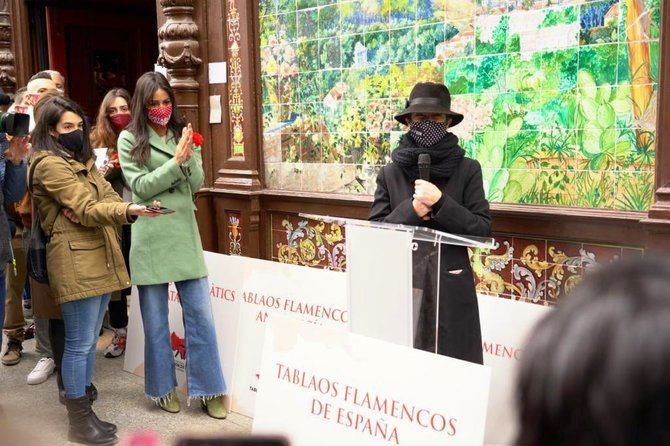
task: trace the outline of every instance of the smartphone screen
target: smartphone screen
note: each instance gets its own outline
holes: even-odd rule
[[[170,214],[175,212],[174,210],[164,207],[157,208],[147,207],[147,210],[151,212],[163,214]]]

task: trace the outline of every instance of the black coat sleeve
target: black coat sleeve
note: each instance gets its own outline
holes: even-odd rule
[[[374,221],[417,226],[423,222],[416,213],[412,204],[412,198],[405,199],[392,210],[390,197],[387,185],[384,176],[384,168],[381,168],[377,177],[377,186],[369,218],[370,221]]]
[[[491,232],[491,219],[489,211],[489,204],[485,197],[481,166],[477,161],[473,161],[471,169],[466,181],[463,194],[463,204],[461,205],[445,193],[433,208],[432,218],[442,226],[447,233],[485,237],[489,237]]]
[[[122,171],[120,167],[113,167],[108,169],[104,177],[108,182],[112,183],[120,178],[121,176]]]

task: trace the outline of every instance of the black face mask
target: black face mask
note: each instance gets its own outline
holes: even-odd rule
[[[60,134],[57,139],[60,144],[64,147],[70,152],[75,154],[81,152],[83,148],[83,142],[84,134],[82,130],[78,129],[71,132],[67,133]]]
[[[434,120],[425,120],[411,123],[409,134],[419,147],[426,148],[432,147],[444,138],[448,132],[448,128],[446,123],[433,121]]]

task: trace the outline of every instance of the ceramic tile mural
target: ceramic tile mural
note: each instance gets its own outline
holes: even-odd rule
[[[478,293],[549,306],[554,305],[582,280],[583,276],[598,267],[626,258],[641,258],[644,253],[642,249],[637,248],[540,239],[533,239],[495,235],[496,249],[489,251],[471,251],[470,259],[475,277],[476,287]]]
[[[616,209],[645,210],[653,198],[654,149],[659,46],[660,0],[605,0],[588,2],[560,0],[260,0],[264,144],[267,185],[275,189],[365,194],[374,193],[377,168],[390,160],[390,152],[404,130],[392,117],[402,108],[414,82],[431,80],[446,83],[454,96],[453,108],[464,113],[467,119],[454,129],[467,153],[482,163],[487,197],[492,201]]]
[[[273,251],[271,259],[284,263],[342,271],[346,270],[345,237],[345,227],[334,223],[329,223],[302,218],[295,215],[271,213],[271,225],[272,229],[271,242]]]

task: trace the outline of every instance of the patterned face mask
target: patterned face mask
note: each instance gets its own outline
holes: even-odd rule
[[[149,120],[158,125],[162,127],[166,127],[170,120],[172,113],[173,109],[172,105],[168,105],[148,109],[148,116]]]
[[[411,137],[418,146],[424,148],[432,147],[444,138],[448,130],[447,124],[430,120],[424,120],[411,123],[409,133]]]

